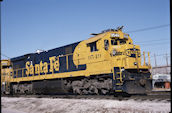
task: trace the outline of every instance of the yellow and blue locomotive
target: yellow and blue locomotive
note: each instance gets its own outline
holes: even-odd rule
[[[88,39],[61,47],[57,48],[51,50],[28,54],[10,59],[12,66],[12,71],[10,75],[9,85],[10,84],[9,92],[13,94],[66,94],[66,93],[83,95],[88,94],[104,94],[104,95],[113,93],[122,92],[130,94],[144,94],[151,90],[150,57],[148,63],[146,63],[145,58],[145,52],[142,57],[139,45],[134,45],[132,40],[128,34],[122,32],[122,28],[118,28],[116,29],[109,29],[97,34],[91,34],[94,36]],[[141,62],[143,57],[144,61]]]

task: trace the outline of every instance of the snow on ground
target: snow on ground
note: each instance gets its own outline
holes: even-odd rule
[[[171,110],[170,106],[170,102],[160,101],[161,102],[155,101],[142,101],[144,102],[139,101],[129,100],[122,101],[116,100],[112,100],[100,99],[102,100],[94,99],[61,99],[55,98],[57,99],[43,98],[22,98],[24,97],[17,98],[5,97],[1,97],[1,103],[2,113],[169,113]]]

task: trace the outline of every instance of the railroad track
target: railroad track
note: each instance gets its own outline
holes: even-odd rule
[[[125,101],[132,100],[141,102],[146,101],[163,102],[171,102],[171,96],[170,92],[155,92],[151,93],[147,95],[137,95],[125,96],[120,95],[116,96],[112,95],[2,95],[3,98],[3,96],[6,97],[17,97],[34,98],[50,98],[54,99],[58,98],[67,99],[95,99],[99,100],[104,99],[114,100]]]

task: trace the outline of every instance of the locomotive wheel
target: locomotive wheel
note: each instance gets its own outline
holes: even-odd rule
[[[104,94],[102,95],[110,94],[110,93],[112,89],[112,80],[108,75],[108,79],[107,77],[102,78],[101,76],[100,78],[94,77],[85,78],[77,79],[78,80],[69,79],[63,80],[65,81],[64,84],[68,91],[74,94],[82,95],[86,95],[90,94],[93,95],[97,95]]]

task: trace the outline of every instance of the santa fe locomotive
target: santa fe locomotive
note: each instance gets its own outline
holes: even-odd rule
[[[128,34],[122,32],[122,28],[118,27],[117,29],[111,29],[105,30],[100,33],[96,34],[91,34],[94,36],[88,39],[78,42],[46,51],[28,54],[10,59],[11,67],[6,81],[1,81],[1,88],[3,85],[4,92],[11,94],[75,94],[82,95],[93,94],[95,95],[104,94],[102,95],[119,93],[136,94],[145,94],[151,90],[151,85],[150,60],[149,53],[146,55],[144,51],[142,55],[141,53],[139,45],[134,45],[132,40]],[[145,57],[148,56],[148,62],[145,61]]]

